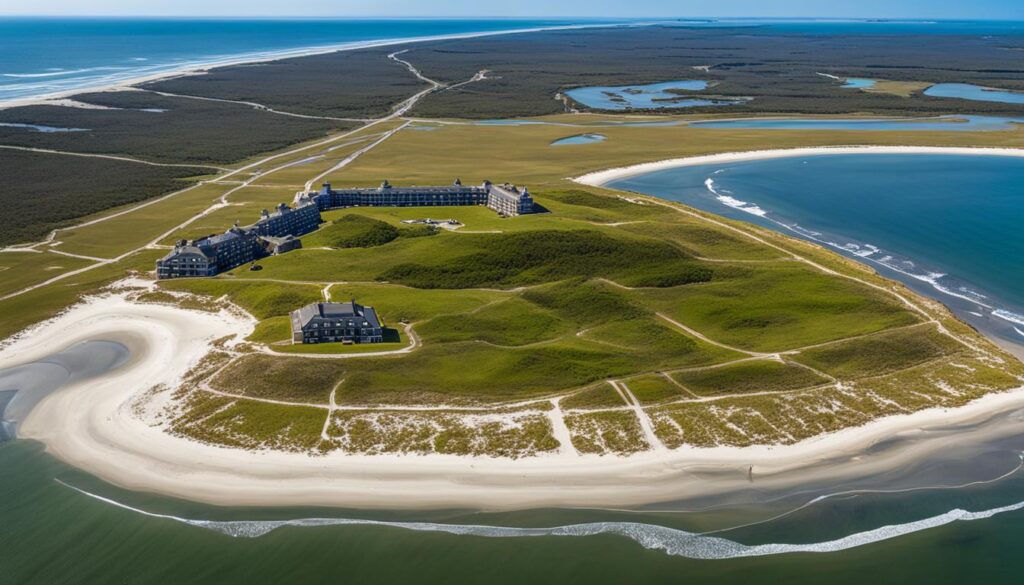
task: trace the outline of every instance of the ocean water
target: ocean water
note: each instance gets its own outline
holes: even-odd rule
[[[1017,583],[1024,564],[1018,545],[1024,532],[1024,476],[1020,451],[1024,448],[1024,412],[1006,418],[1018,433],[973,446],[954,441],[943,455],[854,486],[813,486],[787,493],[760,492],[755,481],[749,491],[729,501],[672,503],[636,510],[542,509],[500,513],[448,510],[430,512],[276,508],[265,509],[209,506],[116,488],[54,460],[31,441],[0,442],[0,514],[4,528],[0,533],[0,583],[186,583],[234,584],[351,582],[444,584],[451,583],[813,583],[860,584],[868,571],[875,583]]]
[[[243,58],[264,58],[292,54],[297,51],[378,41],[607,22],[578,19],[460,19],[359,20],[349,19],[163,19],[141,18],[122,19],[94,18],[0,18],[0,102],[79,89],[100,87],[117,82],[184,68]]]
[[[987,333],[1017,344],[1024,344],[1024,213],[1024,158],[990,156],[891,154],[828,154],[675,168],[616,181],[608,185],[682,202],[721,215],[749,221],[824,244],[949,305],[962,318]]]

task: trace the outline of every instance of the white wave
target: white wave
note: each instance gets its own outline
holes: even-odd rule
[[[716,190],[714,179],[708,178],[705,182],[705,186],[710,192],[716,196],[717,200],[725,205],[747,213],[761,217],[766,217],[767,211],[754,204],[743,201],[731,196],[731,192],[726,190]]]
[[[1013,327],[1014,331],[1016,332],[1023,337],[1024,337],[1024,331],[1016,327]]]
[[[661,550],[670,555],[696,559],[723,559],[803,552],[837,552],[961,521],[981,520],[1005,513],[1024,509],[1023,502],[976,512],[954,509],[940,515],[901,524],[888,525],[832,540],[812,543],[775,543],[748,545],[724,538],[638,522],[595,522],[552,527],[529,528],[497,526],[448,524],[429,522],[394,522],[360,519],[334,518],[307,518],[287,520],[246,521],[220,521],[193,519],[149,512],[88,492],[67,484],[62,484],[91,498],[150,517],[171,520],[211,530],[234,537],[256,538],[285,526],[307,527],[356,525],[369,526],[384,526],[408,530],[497,538],[545,536],[585,536],[612,534],[626,537],[651,550]]]
[[[927,283],[939,292],[974,303],[990,310],[993,306],[985,302],[986,296],[963,285],[954,289],[941,282],[948,274],[932,271],[924,272],[918,269],[914,262],[908,259],[895,257],[885,253],[878,247],[872,244],[851,242],[841,243],[823,239],[821,233],[771,217],[765,209],[732,196],[732,192],[716,186],[715,180],[707,178],[703,184],[716,198],[722,204],[766,219],[777,225],[821,244],[846,252],[863,259],[885,267],[911,278]],[[1024,325],[1024,316],[1016,315],[1017,322]],[[1015,314],[1000,310],[1005,313],[1012,316]],[[880,253],[882,257],[873,257]]]
[[[996,309],[991,312],[993,316],[1018,325],[1024,325],[1024,316],[1004,309]]]
[[[984,314],[978,312],[972,311],[968,311],[968,314],[978,317],[984,317]]]
[[[98,71],[105,71],[124,70],[124,67],[92,67],[73,70],[55,69],[49,70],[44,73],[8,73],[0,74],[4,77],[17,78],[38,78],[59,76],[93,72]]]

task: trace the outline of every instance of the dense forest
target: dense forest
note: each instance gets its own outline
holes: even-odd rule
[[[0,217],[0,246],[40,239],[51,229],[65,225],[77,218],[109,208],[150,198],[188,186],[191,182],[185,179],[210,171],[200,168],[162,167],[112,160],[0,149],[0,193],[0,205],[5,211]]]

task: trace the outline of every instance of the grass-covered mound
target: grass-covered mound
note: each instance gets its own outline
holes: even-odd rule
[[[715,280],[697,287],[681,287],[669,289],[646,289],[639,292],[648,306],[718,341],[747,350],[771,352],[787,350],[916,323],[921,319],[889,294],[846,279],[829,277],[812,268],[793,262],[750,265],[744,268],[717,269]]]
[[[803,351],[793,358],[835,376],[845,378],[855,378],[880,374],[938,358],[965,348],[949,337],[941,334],[932,327],[926,325],[857,338]]]
[[[501,346],[520,346],[543,341],[563,335],[569,331],[569,324],[548,311],[520,298],[512,298],[505,301],[484,307],[480,310],[466,314],[445,315],[434,319],[419,328],[420,335],[427,341],[460,341],[477,340]]]
[[[779,391],[813,386],[823,384],[828,381],[808,369],[771,360],[757,360],[744,362],[702,370],[687,371],[675,373],[672,377],[685,386],[689,390],[699,396],[708,396],[754,392]]]
[[[581,276],[605,276],[632,286],[671,286],[710,281],[713,272],[672,245],[655,240],[614,237],[598,231],[584,230],[538,230],[525,232],[503,234],[487,238],[487,246],[478,252],[453,258],[440,264],[416,263],[399,264],[383,272],[378,279],[426,289],[436,288],[505,287],[546,282]]]
[[[642,376],[628,380],[628,388],[635,398],[642,404],[654,404],[689,397],[681,389],[663,376],[658,374]]]
[[[586,280],[578,278],[524,291],[522,297],[555,313],[560,317],[581,327],[602,324],[610,321],[634,319],[649,315],[648,311],[630,300],[625,293],[606,283]]]
[[[368,248],[382,245],[390,242],[401,236],[398,228],[388,223],[361,215],[353,214],[348,214],[323,227],[317,235],[317,239],[332,248]]]
[[[159,286],[166,289],[193,293],[218,298],[225,297],[232,302],[240,306],[258,319],[262,320],[274,317],[282,317],[303,306],[323,299],[320,289],[313,285],[295,284],[239,282],[225,279],[185,279],[162,281]]]

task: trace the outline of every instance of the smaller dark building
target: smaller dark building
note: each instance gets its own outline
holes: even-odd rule
[[[333,342],[356,343],[377,343],[383,341],[383,328],[374,308],[357,304],[354,299],[347,303],[313,303],[290,313],[290,317],[293,343],[318,343]]]

